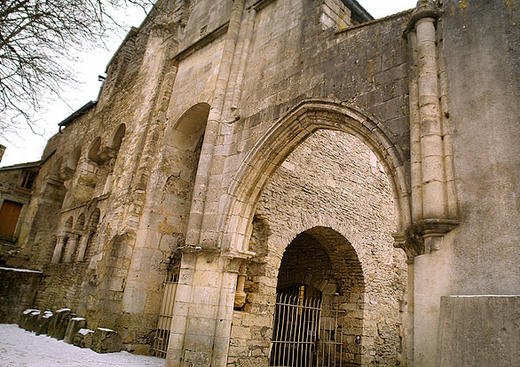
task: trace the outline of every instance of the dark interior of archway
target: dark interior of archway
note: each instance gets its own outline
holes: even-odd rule
[[[317,365],[338,366],[359,366],[362,352],[359,345],[353,341],[363,327],[363,320],[353,314],[348,314],[345,310],[363,310],[364,280],[360,262],[352,245],[339,233],[328,227],[315,227],[297,235],[287,247],[282,258],[279,270],[277,285],[277,303],[275,311],[273,329],[273,342],[270,360],[270,366],[289,365],[296,367],[304,367]],[[313,307],[319,307],[318,313],[313,313]]]
[[[318,284],[326,280],[333,278],[332,264],[328,255],[319,241],[312,236],[306,233],[301,233],[295,238],[285,250],[280,267],[277,286],[277,293],[298,293],[299,286],[305,286],[305,297],[321,297],[321,292],[318,288]]]

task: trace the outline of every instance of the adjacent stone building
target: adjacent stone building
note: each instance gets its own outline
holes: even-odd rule
[[[10,175],[28,170],[37,173],[18,219],[2,213],[1,222],[15,221],[6,264],[43,272],[33,306],[42,309],[71,308],[93,328],[100,326],[118,330],[128,351],[165,357],[167,366],[414,366],[462,366],[492,360],[500,367],[518,364],[519,336],[510,325],[518,325],[520,206],[520,61],[519,2],[515,0],[419,0],[417,8],[376,21],[354,0],[159,0],[139,29],[132,29],[110,62],[98,102],[90,102],[61,123],[38,163],[0,169],[0,182],[14,182]],[[496,327],[470,328],[475,337],[468,338],[464,327],[492,320]],[[2,197],[3,202],[17,189],[10,188]]]

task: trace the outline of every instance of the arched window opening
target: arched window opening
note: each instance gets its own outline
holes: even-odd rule
[[[100,218],[100,211],[97,207],[91,215],[89,219],[85,233],[84,244],[81,251],[79,251],[78,256],[78,261],[89,261],[94,254],[94,242],[96,238],[97,230]]]
[[[113,137],[111,146],[114,151],[118,152],[121,146],[126,130],[126,126],[125,124],[121,124],[117,129]]]
[[[100,157],[101,141],[101,137],[96,137],[98,138],[95,138],[93,142],[92,142],[88,151],[88,157],[90,160],[99,164],[103,162],[102,161]]]
[[[181,220],[179,227],[180,234],[186,229],[193,192],[193,185],[197,172],[210,106],[205,103],[200,103],[192,107],[184,113],[174,125],[166,132],[165,145],[163,152],[164,162],[169,162],[168,166],[170,170],[173,162],[175,169],[170,174],[164,184],[160,199],[160,204],[166,212],[175,213],[179,213]]]

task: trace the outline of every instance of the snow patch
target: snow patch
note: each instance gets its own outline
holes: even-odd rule
[[[30,273],[37,273],[42,274],[42,272],[40,271],[31,270],[31,269],[16,268],[0,267],[0,270],[11,271],[19,272]]]
[[[82,335],[86,335],[90,333],[93,333],[94,331],[94,330],[83,328],[82,328],[78,330],[78,333]]]
[[[114,332],[114,330],[106,328],[104,328],[98,327],[100,328],[96,328],[99,330],[109,332]]]
[[[36,309],[27,309],[23,311],[23,314],[26,315],[31,313],[35,311],[40,311]]]
[[[164,367],[166,361],[160,358],[136,355],[125,352],[99,354],[89,349],[80,348],[52,338],[45,335],[41,335],[37,336],[33,333],[24,330],[13,324],[0,324],[0,366],[13,367],[54,367],[58,366],[79,367]]]
[[[450,295],[447,297],[454,298],[471,298],[488,297],[520,297],[520,295]]]
[[[44,311],[44,315],[43,313],[42,318],[46,318],[45,319],[49,318],[53,316],[53,312],[46,310],[48,311]]]
[[[71,309],[69,308],[62,308],[58,310],[55,312],[60,313],[68,311],[71,311]]]
[[[85,318],[79,317],[75,317],[70,319],[73,321],[81,321],[85,320]]]

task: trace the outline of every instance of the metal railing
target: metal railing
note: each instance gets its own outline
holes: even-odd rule
[[[166,358],[167,349],[170,335],[170,328],[173,315],[174,304],[178,278],[178,272],[174,270],[168,270],[165,277],[163,284],[164,291],[162,301],[159,317],[158,325],[157,327],[153,345],[153,352],[155,356],[162,358]]]
[[[343,354],[344,350],[343,345],[343,336],[342,327],[340,323],[344,318],[346,311],[338,308],[337,305],[331,304],[327,305],[323,305],[320,321],[319,343],[318,354],[318,362],[317,366],[330,367],[343,367],[344,358]]]
[[[343,367],[343,334],[341,328],[341,318],[345,316],[345,311],[337,309],[333,306],[322,305],[321,298],[305,298],[301,295],[277,294],[270,360],[270,367]]]
[[[275,323],[273,329],[273,336],[270,362],[270,366],[282,367],[309,367],[316,366],[318,347],[318,336],[321,308],[321,299],[302,299],[301,297],[288,294],[278,294],[275,309]]]

